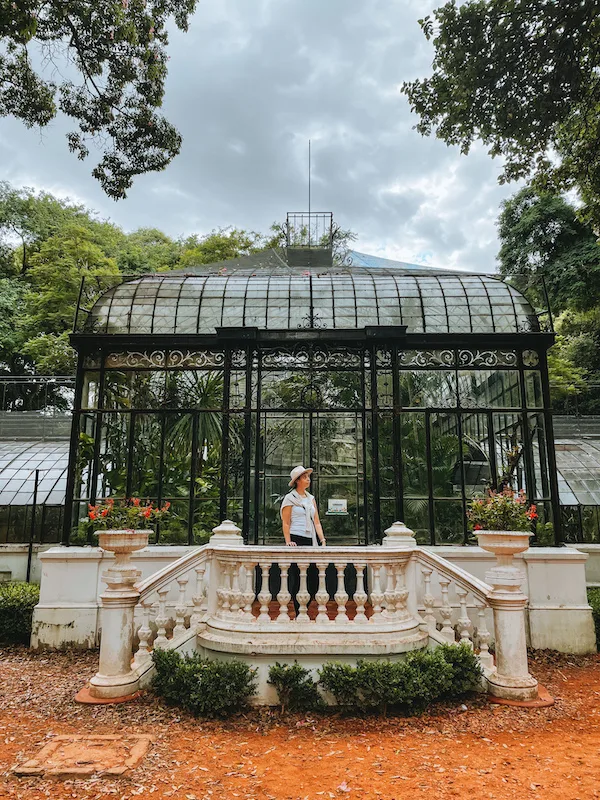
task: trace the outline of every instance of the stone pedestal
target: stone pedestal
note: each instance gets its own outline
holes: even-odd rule
[[[390,528],[385,530],[385,536],[382,542],[382,546],[387,547],[391,547],[405,549],[413,549],[417,547],[417,543],[413,531],[406,526],[403,522],[398,521],[393,523]]]
[[[115,563],[101,576],[108,588],[101,596],[101,636],[99,672],[90,680],[90,694],[97,699],[110,699],[133,694],[138,688],[138,678],[131,668],[134,627],[134,612],[139,599],[139,591],[133,587],[141,575],[140,571],[131,564],[130,554],[147,546],[150,531],[121,531],[99,531],[99,545],[104,550],[115,553]]]
[[[241,533],[241,529],[236,526],[231,520],[225,520],[218,526],[213,529],[212,534],[209,541],[211,545],[216,546],[220,545],[229,546],[240,546],[245,545]]]
[[[497,564],[485,574],[486,581],[494,588],[488,598],[494,617],[496,661],[496,671],[488,677],[489,689],[492,696],[515,701],[529,701],[538,697],[538,683],[528,672],[525,620],[526,595],[520,590],[525,578],[524,573],[514,565],[514,556],[528,549],[531,534],[525,531],[477,531],[479,546],[497,557]]]

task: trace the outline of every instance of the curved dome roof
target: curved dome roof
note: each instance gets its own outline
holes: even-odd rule
[[[85,331],[120,334],[213,334],[218,327],[254,327],[265,330],[287,330],[303,328],[358,329],[368,326],[407,326],[408,333],[512,333],[539,329],[536,315],[528,302],[517,290],[491,275],[475,275],[395,262],[351,252],[351,266],[304,267],[287,263],[285,250],[269,250],[227,262],[199,267],[185,273],[171,272],[142,276],[112,288],[97,301],[86,320]]]

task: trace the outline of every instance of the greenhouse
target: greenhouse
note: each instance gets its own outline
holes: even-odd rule
[[[279,506],[293,466],[301,463],[314,467],[313,488],[330,541],[341,544],[374,544],[394,520],[402,519],[416,532],[420,544],[464,543],[469,535],[464,511],[470,498],[490,485],[523,488],[538,506],[546,536],[559,536],[558,492],[550,413],[546,353],[555,338],[521,293],[493,276],[420,267],[358,254],[337,252],[331,215],[289,215],[287,246],[192,270],[140,276],[108,288],[88,310],[80,307],[73,343],[79,355],[64,532],[66,542],[89,505],[102,497],[137,497],[172,503],[173,516],[156,531],[157,543],[202,543],[214,526],[227,517],[237,523],[250,544],[280,541]]]

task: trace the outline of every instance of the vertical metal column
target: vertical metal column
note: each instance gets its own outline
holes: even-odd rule
[[[221,476],[220,481],[219,516],[219,524],[227,518],[228,494],[229,462],[230,417],[229,413],[230,401],[231,355],[231,349],[227,348],[225,355],[222,409]]]
[[[73,501],[77,455],[79,440],[79,427],[84,369],[83,371],[84,355],[80,352],[78,353],[73,416],[71,426],[69,452],[65,499],[65,506],[61,544],[65,546],[69,544],[73,513]],[[96,410],[96,420],[98,415]]]
[[[559,546],[562,542],[562,521],[560,507],[557,470],[554,442],[554,436],[548,372],[547,352],[537,352],[540,360],[540,367],[542,386],[542,393],[544,409],[544,416],[547,444],[547,450],[552,511],[553,515],[555,545]]]

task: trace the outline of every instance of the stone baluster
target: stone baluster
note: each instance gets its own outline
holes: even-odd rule
[[[384,593],[382,592],[381,577],[381,565],[375,564],[373,567],[373,588],[370,594],[370,598],[373,609],[373,614],[371,618],[371,622],[378,622],[382,612],[382,604],[384,597]]]
[[[491,639],[491,635],[487,627],[486,618],[486,605],[482,603],[477,603],[478,615],[478,627],[479,653],[478,658],[484,670],[492,670],[494,665],[494,660],[492,655],[489,651],[489,644]]]
[[[291,600],[291,595],[288,588],[288,573],[290,565],[290,561],[286,562],[280,562],[281,578],[281,586],[280,591],[277,595],[277,600],[279,604],[279,613],[277,619],[277,623],[285,623],[290,621],[288,611],[288,606]]]
[[[424,610],[423,619],[429,632],[431,633],[436,631],[436,618],[434,613],[435,599],[431,593],[431,583],[432,569],[422,567],[422,572],[424,583],[424,597],[423,595]]]
[[[392,564],[385,564],[386,579],[385,584],[385,589],[383,594],[385,606],[385,610],[381,613],[384,617],[391,618],[395,617],[395,609],[396,599],[395,586],[394,569]]]
[[[150,611],[153,604],[147,600],[140,602],[142,613],[142,623],[138,631],[139,645],[134,657],[133,667],[137,669],[141,667],[149,661],[151,657],[151,643],[152,631],[150,627]]]
[[[259,565],[261,570],[262,580],[261,590],[258,595],[258,599],[260,604],[260,611],[258,619],[258,623],[266,623],[270,622],[269,609],[269,605],[271,601],[271,593],[269,589],[269,575],[271,564],[270,562],[261,562]]]
[[[327,565],[323,563],[318,564],[319,576],[318,590],[315,596],[315,599],[318,605],[318,611],[316,619],[316,622],[321,623],[326,623],[330,621],[327,612],[327,603],[329,599],[329,595],[326,586],[326,571]]]
[[[456,592],[459,599],[460,609],[460,615],[458,621],[458,630],[460,638],[460,643],[469,646],[472,650],[473,646],[471,635],[472,624],[468,615],[467,606],[467,590],[457,584],[456,588]]]
[[[183,576],[176,579],[179,586],[179,595],[178,602],[175,608],[176,622],[173,632],[173,636],[178,636],[186,632],[185,621],[185,617],[187,610],[186,597],[185,597],[187,585],[189,580],[187,576]]]
[[[256,563],[252,561],[252,563],[244,565],[245,578],[244,583],[244,590],[242,594],[242,600],[244,604],[243,612],[248,621],[253,621],[254,619],[252,612],[252,605],[254,601],[255,595],[253,580],[255,572]]]
[[[223,582],[220,589],[221,607],[221,615],[225,617],[229,616],[231,605],[231,565],[225,562],[221,562],[221,573]]]
[[[348,601],[348,595],[345,589],[345,576],[344,571],[346,566],[346,562],[336,562],[335,567],[337,572],[338,582],[338,591],[335,592],[334,598],[337,604],[337,614],[335,618],[335,623],[340,624],[345,624],[349,622],[349,618],[347,614],[346,604]]]
[[[405,565],[401,564],[396,567],[394,571],[395,577],[395,591],[396,613],[400,620],[406,620],[410,618],[410,615],[407,604],[409,593],[405,581]]]
[[[230,566],[231,574],[232,574],[231,597],[231,603],[230,610],[232,615],[238,615],[241,609],[242,599],[242,595],[239,578],[240,576],[240,562],[236,562]]]
[[[365,612],[365,607],[368,597],[364,589],[364,573],[366,568],[366,564],[355,564],[357,576],[357,587],[353,597],[356,604],[356,615],[353,621],[358,624],[363,624],[368,622]]]
[[[298,566],[300,574],[300,587],[297,596],[299,607],[298,613],[296,618],[299,623],[306,623],[310,621],[307,611],[310,595],[307,589],[307,573],[308,565],[299,563]]]
[[[205,610],[205,589],[204,580],[206,569],[205,563],[195,568],[196,576],[196,591],[192,598],[194,609],[190,621],[190,627],[197,628],[203,617]]]
[[[449,600],[449,589],[450,579],[440,575],[439,582],[441,588],[442,600],[440,609],[440,613],[442,618],[442,628],[440,632],[443,637],[450,643],[455,643],[455,633],[452,624],[452,609]]]
[[[164,647],[168,640],[166,634],[166,626],[169,621],[166,611],[166,599],[169,591],[169,587],[164,587],[156,591],[159,598],[157,617],[156,615],[155,622],[157,628],[157,635],[154,642],[154,648],[156,649]]]

